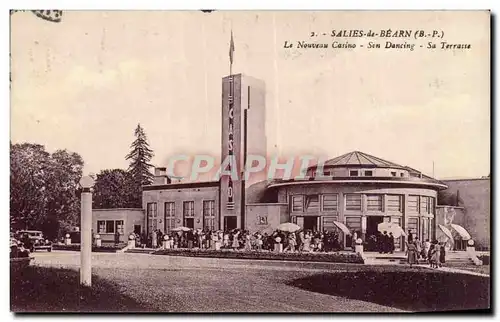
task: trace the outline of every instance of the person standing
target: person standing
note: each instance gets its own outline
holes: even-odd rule
[[[412,265],[416,263],[417,258],[416,251],[416,247],[414,243],[407,243],[407,259],[411,269]]]
[[[423,250],[422,252],[423,256],[422,257],[427,260],[429,259],[429,253],[431,245],[431,244],[427,238],[423,244]]]
[[[356,231],[355,231],[352,236],[352,240],[351,245],[354,252],[355,250],[356,241],[358,237],[358,236]]]
[[[389,252],[389,237],[386,230],[385,232],[384,230],[382,237],[382,242],[381,240],[382,246],[382,253],[384,253],[384,254]]]
[[[156,229],[154,230],[153,231],[151,237],[151,244],[153,249],[157,248],[157,233]]]
[[[395,242],[394,237],[392,232],[390,232],[388,238],[388,250],[392,255],[394,252],[395,246]]]
[[[411,230],[409,230],[408,233],[408,244],[413,243],[413,235]]]
[[[417,257],[417,262],[420,258],[422,253],[422,244],[419,239],[420,238],[416,237],[414,243],[416,247]]]
[[[440,247],[439,248],[439,267],[442,267],[445,262],[446,253],[445,246],[446,243],[439,243]]]
[[[115,231],[115,237],[114,235],[115,239],[114,241],[116,246],[117,245],[118,245],[120,241],[120,234],[118,230]]]

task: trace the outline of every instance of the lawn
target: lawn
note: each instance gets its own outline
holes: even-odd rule
[[[413,269],[391,266],[387,267],[365,266],[360,271],[324,273],[297,279],[289,283],[290,285],[315,292],[365,301],[410,311],[444,311],[482,309],[490,309],[490,278],[463,274],[455,274],[418,268]]]
[[[92,276],[93,282],[93,288],[79,286],[79,272],[74,270],[50,268],[34,266],[29,266],[26,270],[11,277],[11,284],[10,288],[11,296],[11,311],[17,312],[136,312],[152,311],[152,309],[141,304],[127,296],[122,295],[119,289],[114,285],[96,276]]]

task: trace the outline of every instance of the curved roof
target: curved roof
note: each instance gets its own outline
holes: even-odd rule
[[[324,166],[327,167],[359,166],[374,167],[393,168],[397,168],[406,169],[407,167],[388,161],[382,159],[359,151],[353,151],[340,156],[329,160],[325,162]],[[309,168],[314,168],[317,166],[313,166]]]

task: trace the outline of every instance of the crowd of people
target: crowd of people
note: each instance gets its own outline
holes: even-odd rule
[[[408,263],[411,265],[420,263],[421,261],[426,262],[430,265],[431,268],[435,268],[442,267],[445,262],[446,258],[446,243],[435,240],[431,243],[428,238],[422,243],[418,238],[410,239],[409,237],[407,244],[407,253]]]
[[[163,234],[161,230],[154,230],[149,235],[132,233],[135,238],[135,243],[136,247],[149,248],[158,248],[162,247],[171,248],[179,248],[222,249],[245,250],[249,251],[274,250],[276,244],[281,244],[282,250],[286,252],[301,252],[336,251],[341,249],[338,233],[326,231],[322,232],[306,230],[308,231],[286,232],[277,230],[271,233],[252,233],[246,230],[235,229],[230,231],[200,230],[178,231],[167,234]]]

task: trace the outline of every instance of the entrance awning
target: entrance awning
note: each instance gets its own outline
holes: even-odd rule
[[[344,224],[340,222],[336,221],[332,222],[345,234],[347,235],[351,235],[351,234],[347,226]]]
[[[451,231],[446,227],[440,224],[438,226],[445,235],[451,240],[453,240],[453,237]]]
[[[459,225],[455,224],[451,224],[451,227],[461,236],[463,240],[467,240],[471,239],[471,237],[469,233],[467,232],[465,228]]]

